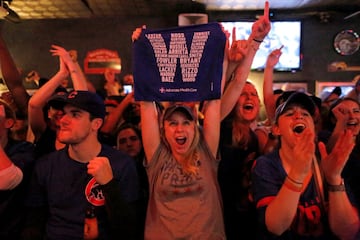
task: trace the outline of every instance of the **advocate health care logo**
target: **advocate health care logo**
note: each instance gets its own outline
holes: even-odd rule
[[[90,203],[95,206],[103,206],[105,203],[105,198],[99,184],[96,182],[95,178],[92,178],[88,183],[85,189],[85,195],[89,203]]]

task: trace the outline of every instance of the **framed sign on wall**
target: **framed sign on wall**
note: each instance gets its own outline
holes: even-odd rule
[[[117,51],[114,51],[106,49],[95,49],[97,50],[90,51],[88,52],[84,61],[84,70],[85,74],[103,74],[107,68],[111,68],[111,69],[115,70],[115,73],[120,73],[121,71],[121,60]]]

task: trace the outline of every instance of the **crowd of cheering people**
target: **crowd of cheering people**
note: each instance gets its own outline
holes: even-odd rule
[[[360,104],[356,96],[335,97],[323,99],[307,92],[272,90],[274,66],[280,61],[282,47],[274,50],[268,56],[264,73],[263,91],[266,120],[258,123],[261,101],[256,86],[247,80],[255,54],[270,30],[269,6],[266,2],[263,16],[254,22],[249,39],[236,40],[234,30],[232,45],[228,44],[229,33],[224,32],[226,39],[222,69],[221,98],[197,102],[177,102],[135,101],[134,92],[123,94],[122,85],[111,70],[105,71],[106,87],[98,91],[89,83],[78,62],[76,51],[70,51],[58,45],[51,46],[50,53],[59,59],[59,70],[30,97],[23,85],[22,80],[4,40],[0,37],[0,54],[1,70],[9,92],[0,99],[0,239],[8,240],[59,239],[229,239],[320,239],[359,239],[360,169],[359,156]],[[144,27],[135,29],[131,38],[133,42],[137,41]],[[64,79],[71,79],[73,89],[69,90],[61,85]],[[15,127],[17,121],[25,119],[26,132]],[[130,74],[123,83],[137,86]]]

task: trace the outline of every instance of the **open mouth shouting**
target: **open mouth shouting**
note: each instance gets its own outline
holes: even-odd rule
[[[346,127],[351,130],[354,131],[358,129],[359,127],[359,123],[358,119],[354,118],[350,119],[347,122]]]
[[[305,130],[306,127],[305,124],[301,123],[298,123],[294,125],[293,128],[293,132],[300,134],[301,133]]]
[[[246,103],[248,104],[244,104],[243,108],[248,111],[252,111],[254,109],[254,105],[251,103]]]
[[[176,137],[175,139],[176,143],[180,145],[184,145],[186,142],[187,138],[185,137]]]

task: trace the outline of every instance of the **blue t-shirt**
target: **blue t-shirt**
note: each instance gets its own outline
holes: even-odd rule
[[[39,159],[35,167],[35,174],[32,180],[30,192],[27,199],[27,205],[30,207],[39,207],[48,206],[49,215],[46,224],[46,234],[49,239],[83,239],[85,214],[90,202],[95,208],[99,229],[99,239],[109,239],[109,224],[105,206],[112,199],[105,199],[102,188],[94,179],[93,177],[87,174],[87,163],[81,163],[70,158],[68,154],[68,147],[61,150],[53,152]],[[135,202],[138,198],[139,189],[138,182],[138,178],[134,161],[127,155],[106,145],[102,145],[102,149],[98,156],[105,156],[109,159],[115,180],[121,193],[122,199],[128,203]]]
[[[258,214],[258,218],[260,226],[259,231],[259,239],[286,239],[291,240],[296,239],[309,240],[307,239],[326,240],[337,239],[331,232],[328,225],[328,215],[320,200],[321,198],[317,190],[316,183],[313,175],[306,189],[301,195],[299,200],[297,212],[289,230],[288,230],[280,236],[276,236],[267,231],[265,224],[265,211],[268,205],[276,196],[280,190],[287,175],[282,165],[278,149],[271,153],[261,156],[257,159],[252,173],[254,198]],[[345,188],[349,197],[351,195],[349,188]]]
[[[20,184],[13,189],[9,190],[0,190],[0,239],[19,239],[20,230],[23,226],[22,225],[24,218],[24,200],[25,194],[27,190],[34,164],[35,160],[34,153],[34,146],[32,143],[24,141],[18,141],[9,139],[8,143],[4,149],[5,153],[14,164],[19,168],[20,168],[23,174],[23,178]]]

